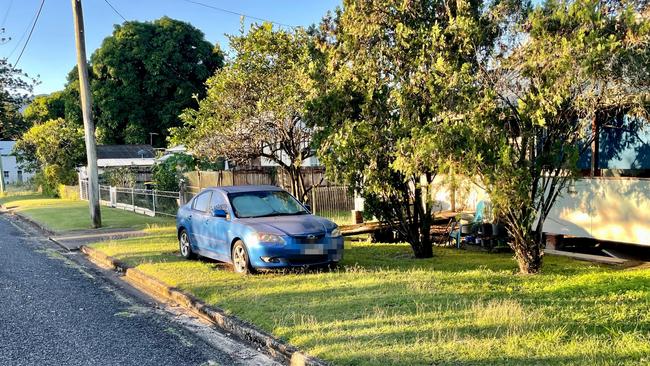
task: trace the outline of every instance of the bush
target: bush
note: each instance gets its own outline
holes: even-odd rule
[[[58,186],[57,193],[58,197],[62,199],[73,200],[80,200],[79,187],[77,186],[70,186],[62,184]]]

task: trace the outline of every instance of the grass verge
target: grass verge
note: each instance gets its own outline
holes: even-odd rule
[[[149,237],[128,239],[92,245],[98,249],[168,284],[179,288],[246,320],[318,357],[343,365],[518,364],[516,365],[563,364],[632,365],[650,363],[650,270],[618,269],[552,256],[545,258],[544,273],[536,276],[515,275],[517,265],[509,255],[438,249],[433,259],[413,260],[408,246],[371,244],[346,242],[345,258],[341,269],[333,272],[273,273],[242,277],[220,264],[208,261],[186,261],[178,256],[174,229],[153,229]]]
[[[50,198],[37,194],[23,194],[10,195],[0,198],[0,204],[30,218],[42,224],[51,230],[57,232],[63,232],[75,230],[89,229],[91,224],[89,216],[88,205],[87,201],[81,201]],[[165,217],[151,217],[121,210],[102,206],[101,211],[103,228],[120,228],[141,229],[151,226],[168,226],[174,224],[174,219]]]

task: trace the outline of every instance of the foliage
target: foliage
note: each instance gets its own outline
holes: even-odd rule
[[[23,112],[23,117],[30,126],[37,124],[43,123],[49,120],[66,117],[65,112],[65,107],[64,92],[60,91],[45,95],[35,97],[29,105],[25,109]]]
[[[346,242],[344,257],[339,270],[272,273],[241,277],[227,267],[204,261],[179,261],[177,236],[172,227],[168,232],[162,230],[150,231],[151,236],[94,244],[95,248],[169,285],[189,292],[206,302],[252,323],[316,356],[338,365],[633,365],[647,363],[650,352],[650,316],[647,311],[650,301],[650,272],[646,269],[627,270],[605,267],[549,255],[545,260],[545,273],[538,276],[513,276],[518,266],[509,254],[496,254],[440,248],[433,258],[415,261],[409,259],[410,247],[405,244],[375,244]]]
[[[575,173],[580,150],[589,146],[589,136],[585,133],[592,123],[606,123],[622,114],[647,116],[649,85],[646,79],[649,69],[650,23],[637,15],[630,5],[613,4],[595,0],[551,1],[536,9],[513,25],[514,37],[504,40],[496,53],[484,63],[479,77],[484,88],[482,98],[468,124],[459,134],[466,134],[465,149],[471,148],[471,154],[462,160],[477,173],[489,193],[499,216],[505,221],[513,238],[512,246],[523,273],[537,273],[541,267],[542,228],[551,207]]]
[[[344,10],[335,18],[326,18],[319,31],[328,57],[319,70],[320,97],[311,103],[310,120],[321,129],[319,156],[331,174],[337,175],[365,197],[367,207],[381,220],[391,224],[413,248],[416,257],[432,257],[431,226],[434,205],[431,188],[434,177],[444,169],[448,157],[447,146],[455,137],[448,133],[449,126],[463,119],[464,113],[473,105],[476,86],[474,82],[479,52],[490,46],[498,30],[494,13],[482,10],[490,4],[481,1],[449,3],[438,1],[415,1],[387,0],[359,1],[344,1]]]
[[[219,48],[206,41],[202,32],[185,22],[164,17],[152,22],[129,21],[115,27],[113,34],[105,39],[100,47],[92,54],[90,75],[94,106],[94,114],[99,140],[104,143],[149,143],[149,133],[157,133],[161,135],[158,139],[162,143],[170,128],[180,124],[178,116],[183,109],[194,105],[193,94],[203,95],[203,83],[223,62],[223,55]],[[66,100],[77,103],[66,103],[66,117],[80,119],[81,115],[74,105],[78,105],[78,77],[74,68],[69,75]]]
[[[273,30],[270,23],[254,25],[246,35],[230,36],[230,47],[235,53],[233,60],[206,82],[207,96],[199,102],[199,108],[185,110],[181,117],[184,122],[184,127],[173,131],[173,142],[186,144],[196,156],[211,160],[222,158],[240,164],[246,164],[257,158],[264,158],[276,163],[290,175],[292,180],[292,193],[302,200],[306,198],[307,187],[299,170],[304,160],[314,155],[311,145],[313,132],[304,122],[305,101],[312,97],[314,91],[309,74],[311,59],[311,39],[304,30],[298,29],[291,31]]]
[[[153,179],[156,184],[156,189],[166,191],[178,191],[184,173],[194,170],[196,168],[197,164],[194,157],[184,154],[174,154],[163,162],[156,164],[153,168]]]
[[[28,101],[33,89],[36,80],[30,79],[28,75],[13,67],[6,58],[0,58],[0,139],[8,139],[13,140],[19,137],[29,126],[27,122],[23,120],[19,112],[20,108]]]
[[[16,143],[14,150],[18,161],[26,171],[37,172],[35,180],[42,185],[43,191],[52,194],[56,194],[58,184],[74,185],[77,181],[76,167],[82,165],[85,159],[85,151],[83,130],[78,126],[69,124],[64,120],[59,118],[31,127]]]
[[[111,168],[104,169],[103,178],[110,186],[117,187],[134,187],[136,182],[136,175],[134,171],[129,167],[115,167]]]

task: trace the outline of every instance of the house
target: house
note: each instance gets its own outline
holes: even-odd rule
[[[119,167],[150,167],[154,165],[155,161],[155,149],[150,145],[98,145],[96,149],[97,153],[97,162],[98,168]]]
[[[136,182],[141,183],[146,182],[151,180],[152,172],[152,168],[156,161],[155,157],[156,153],[154,148],[150,145],[97,145],[96,149],[98,172],[100,175],[108,169],[115,168],[129,168],[136,173]],[[86,167],[85,166],[78,169],[80,179],[87,179]]]
[[[2,165],[1,173],[4,180],[5,184],[20,184],[29,180],[33,177],[32,173],[25,172],[21,166],[16,162],[16,157],[12,155],[13,148],[15,144],[15,141],[0,141],[0,156]]]

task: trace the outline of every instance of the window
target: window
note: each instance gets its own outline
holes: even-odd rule
[[[17,170],[17,179],[19,183],[22,183],[23,181],[23,173],[20,169],[18,172]]]
[[[198,211],[207,212],[212,192],[208,191],[201,194],[194,199],[193,205],[193,209]]]
[[[228,207],[224,198],[223,195],[217,192],[213,192],[209,207],[211,212],[214,208],[223,209],[224,211],[228,211]]]
[[[9,171],[4,171],[4,175],[3,173],[5,179],[8,179],[9,177]]]
[[[298,215],[309,214],[298,201],[288,193],[283,191],[260,191],[258,192],[251,192],[233,193],[228,195],[232,206],[236,216],[242,218],[273,216]]]

